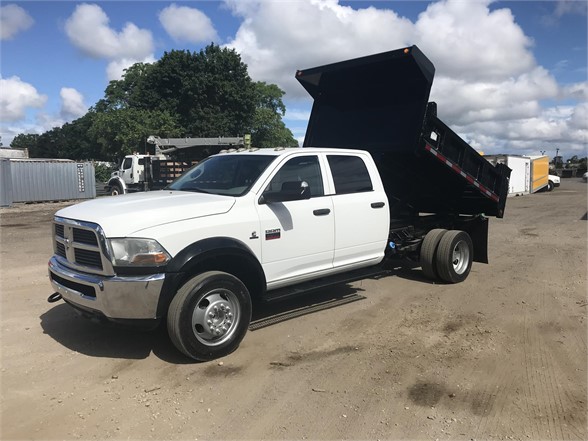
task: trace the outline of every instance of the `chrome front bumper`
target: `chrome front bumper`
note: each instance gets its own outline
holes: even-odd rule
[[[157,306],[166,274],[156,274],[144,276],[113,277],[82,273],[70,269],[64,266],[53,256],[49,262],[49,275],[52,286],[62,297],[67,302],[86,310],[98,311],[110,319],[156,319]]]

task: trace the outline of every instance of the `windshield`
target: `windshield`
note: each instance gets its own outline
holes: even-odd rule
[[[248,192],[253,184],[270,163],[274,160],[276,156],[252,155],[223,155],[210,157],[200,162],[167,187],[169,190],[189,191],[231,196],[241,196]]]

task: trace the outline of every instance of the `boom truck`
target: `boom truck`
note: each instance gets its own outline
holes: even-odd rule
[[[250,146],[250,134],[242,137],[182,138],[162,138],[155,136],[149,136],[146,141],[155,146],[155,155],[133,153],[124,157],[120,163],[118,170],[112,173],[105,189],[111,196],[133,192],[163,189],[200,160],[225,148],[244,148]],[[181,157],[171,157],[185,149],[192,149],[192,153]],[[193,148],[199,148],[198,153],[193,152]]]
[[[503,218],[510,170],[504,163],[494,167],[437,117],[435,104],[428,102],[435,67],[416,46],[296,72],[296,78],[314,99],[303,148],[276,148],[221,152],[202,161],[163,190],[89,201],[57,211],[54,221],[54,253],[49,262],[49,276],[55,292],[48,301],[64,300],[84,315],[101,320],[155,326],[164,318],[170,338],[179,351],[196,360],[211,360],[233,352],[247,333],[253,305],[384,272],[388,258],[401,258],[421,265],[424,277],[439,283],[457,283],[466,280],[474,261],[487,263],[488,217]]]

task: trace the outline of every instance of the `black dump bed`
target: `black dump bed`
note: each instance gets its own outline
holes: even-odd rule
[[[493,166],[439,119],[436,115],[436,105],[428,101],[435,70],[433,65],[416,46],[304,70],[297,72],[296,77],[313,98],[314,102],[303,147],[332,147],[368,150],[375,159],[389,197],[393,214],[409,211],[414,213],[465,214],[471,215],[483,213],[488,216],[502,217],[504,212],[510,169],[503,165]]]

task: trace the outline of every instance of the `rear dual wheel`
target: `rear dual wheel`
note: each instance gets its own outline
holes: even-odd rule
[[[436,252],[440,241],[447,231],[444,229],[433,229],[426,235],[422,243],[421,248],[420,260],[423,273],[429,279],[433,280],[438,279],[438,275],[436,267]]]
[[[424,275],[432,280],[439,279],[448,283],[458,283],[464,281],[467,277],[471,269],[473,258],[473,244],[469,235],[465,231],[452,230],[448,231],[440,229],[433,229],[426,235],[421,248],[421,263]]]

